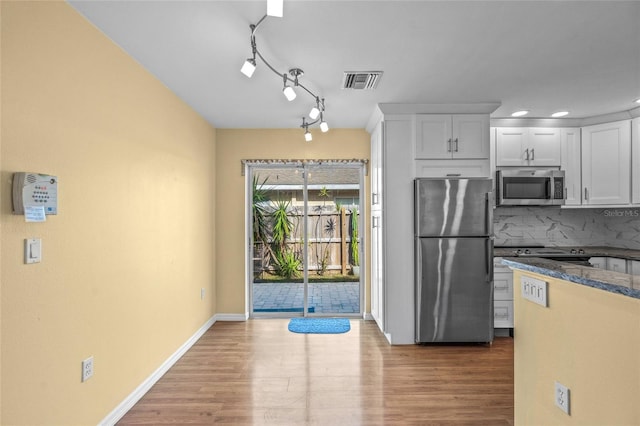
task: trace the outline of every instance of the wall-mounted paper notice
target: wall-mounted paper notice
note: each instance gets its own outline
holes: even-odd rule
[[[44,206],[25,206],[25,210],[24,214],[26,222],[42,222],[46,221],[45,209]]]

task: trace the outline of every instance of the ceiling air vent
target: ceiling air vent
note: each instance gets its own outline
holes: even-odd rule
[[[342,87],[344,89],[367,90],[372,90],[376,88],[383,73],[382,71],[372,71],[370,72],[344,72]]]

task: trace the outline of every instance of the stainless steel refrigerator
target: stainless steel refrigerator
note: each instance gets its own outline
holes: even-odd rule
[[[415,180],[415,241],[416,263],[416,343],[445,342],[491,342],[493,338],[493,205],[492,181],[488,178],[461,178],[441,179],[426,178]]]

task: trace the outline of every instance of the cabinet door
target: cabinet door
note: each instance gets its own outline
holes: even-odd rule
[[[416,144],[415,159],[452,159],[453,145],[451,121],[451,115],[427,114],[418,114],[416,117]]]
[[[384,262],[383,255],[382,224],[381,211],[372,211],[371,230],[371,267],[370,271],[371,275],[370,281],[371,289],[371,314],[381,330],[385,331],[384,321],[383,266]]]
[[[489,116],[485,114],[465,114],[463,115],[454,115],[452,118],[452,129],[453,135],[452,150],[453,158],[464,159],[489,159]]]
[[[371,198],[370,198],[372,210],[379,209],[381,205],[382,177],[383,166],[382,163],[382,144],[384,127],[384,123],[380,122],[375,127],[371,135],[371,160],[370,165],[371,187]]]
[[[640,205],[640,117],[632,119],[632,203],[636,205]]]
[[[583,204],[594,205],[621,205],[630,203],[631,125],[630,120],[616,122],[584,127],[582,129],[582,170]]]
[[[525,149],[529,149],[529,166],[560,166],[561,162],[561,144],[560,129],[554,128],[529,128],[528,145]]]
[[[561,169],[565,171],[565,205],[580,205],[582,202],[581,193],[581,159],[580,132],[580,128],[567,128],[561,130]]]
[[[628,269],[627,273],[633,275],[640,275],[640,261],[634,260],[629,260],[628,263]]]
[[[527,145],[528,135],[528,128],[497,128],[496,139],[496,166],[520,166],[527,165],[527,162],[524,150]]]

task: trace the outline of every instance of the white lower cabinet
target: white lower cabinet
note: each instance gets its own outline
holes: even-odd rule
[[[514,324],[513,299],[513,275],[511,269],[507,266],[502,264],[502,257],[494,257],[494,328],[513,328]]]
[[[634,275],[640,275],[640,261],[630,260],[622,258],[612,257],[590,257],[589,262],[593,267],[606,270]]]

